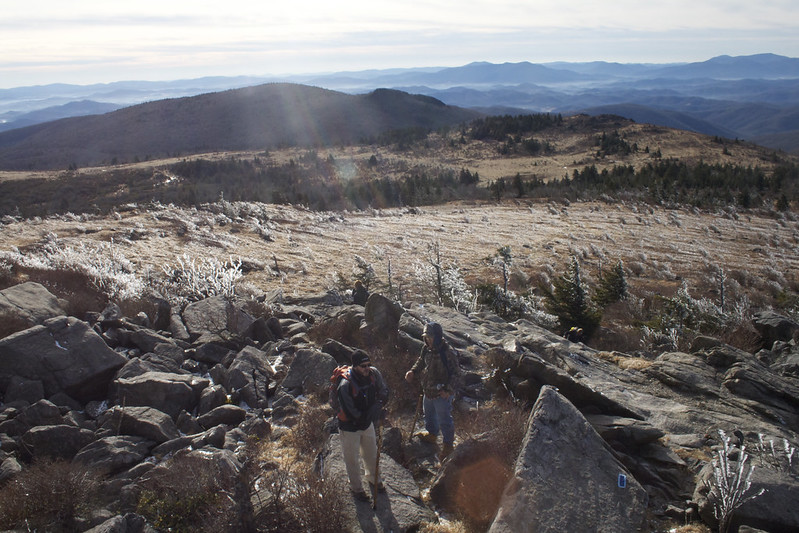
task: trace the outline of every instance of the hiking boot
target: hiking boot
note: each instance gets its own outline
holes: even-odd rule
[[[377,490],[378,493],[385,493],[386,489],[382,481],[378,483]],[[369,486],[372,493],[374,494],[374,484],[370,482],[369,481]]]
[[[369,500],[368,496],[364,490],[359,490],[361,491],[352,491],[352,495],[355,500],[362,502],[368,502]]]
[[[453,444],[444,444],[442,449],[438,457],[440,462],[441,461],[445,461],[443,460],[450,455],[454,449],[454,448]]]
[[[418,435],[419,440],[430,444],[435,444],[437,441],[437,436],[425,431],[426,432],[420,432]]]

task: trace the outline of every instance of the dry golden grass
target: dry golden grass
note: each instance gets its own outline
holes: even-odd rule
[[[614,352],[600,351],[595,354],[597,357],[610,362],[625,370],[627,369],[634,370],[644,370],[653,364],[653,362],[647,359],[639,357],[631,357],[625,354],[621,354]]]

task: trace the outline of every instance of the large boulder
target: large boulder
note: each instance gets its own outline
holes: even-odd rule
[[[124,406],[149,406],[164,412],[174,418],[183,410],[192,411],[198,403],[202,392],[210,383],[209,379],[189,374],[180,374],[156,372],[148,372],[138,376],[116,379],[115,384],[118,403]]]
[[[490,529],[491,532],[583,531],[589,525],[597,531],[635,531],[642,527],[648,501],[647,493],[614,455],[603,440],[579,411],[552,387],[544,386],[529,418],[527,432],[517,460],[513,477],[505,489],[497,515]]]
[[[404,312],[403,308],[400,304],[376,293],[374,293],[369,296],[364,309],[364,325],[361,332],[364,337],[368,345],[384,345],[393,346],[398,333],[400,319]]]
[[[22,436],[22,448],[30,459],[41,459],[45,458],[70,460],[85,446],[96,440],[94,433],[86,429],[68,425],[54,425],[50,426],[41,426],[33,427]]]
[[[794,320],[769,310],[756,313],[753,319],[753,325],[762,338],[764,347],[770,349],[776,341],[790,341],[799,330],[799,325]]]
[[[47,398],[62,391],[82,403],[106,397],[109,384],[114,375],[126,362],[126,358],[110,349],[88,324],[73,317],[61,317],[46,320],[43,324],[18,332],[0,340],[0,391],[5,391],[14,376],[42,382]]]
[[[308,349],[302,349],[297,351],[286,376],[282,382],[283,388],[296,394],[319,393],[328,387],[330,377],[337,364],[333,357],[320,351]]]
[[[275,376],[275,370],[271,365],[265,352],[251,346],[247,346],[238,352],[227,370],[227,386],[231,392],[238,392],[241,398],[249,407],[268,407],[268,401],[267,394],[270,382]]]
[[[799,383],[794,379],[776,374],[756,360],[746,362],[736,363],[724,374],[723,386],[735,395],[757,402],[756,409],[778,420],[783,420],[788,427],[799,427]]]
[[[246,411],[242,408],[238,406],[228,404],[217,407],[198,418],[199,424],[204,428],[212,428],[220,425],[233,426],[237,426],[246,419]]]
[[[102,414],[99,420],[101,427],[119,434],[140,436],[157,443],[162,443],[179,437],[179,431],[172,418],[160,410],[150,407],[135,407],[131,406],[123,407],[116,406]]]
[[[225,341],[232,335],[242,335],[254,323],[254,318],[234,305],[233,301],[223,296],[215,296],[187,305],[183,312],[183,321],[189,334],[195,339],[199,338],[202,342]]]
[[[102,438],[86,446],[75,455],[73,463],[82,464],[112,475],[130,468],[140,463],[144,458],[148,456],[155,443],[143,437],[125,435],[121,436],[111,436]]]
[[[45,320],[66,314],[57,298],[39,283],[31,282],[26,282],[0,291],[0,316],[13,316],[23,320],[31,326],[43,323]]]

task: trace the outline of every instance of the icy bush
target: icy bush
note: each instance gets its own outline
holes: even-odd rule
[[[758,433],[758,441],[755,445],[755,449],[761,465],[787,473],[791,473],[793,466],[796,449],[787,439],[782,439],[782,445],[776,445],[773,439],[766,440],[764,434]]]
[[[231,257],[229,261],[221,262],[214,258],[203,258],[200,262],[186,253],[177,258],[177,263],[174,267],[168,264],[163,265],[162,269],[166,275],[164,283],[167,293],[191,300],[198,300],[217,295],[231,297],[236,294],[236,284],[242,276],[241,265],[241,260],[234,261]]]
[[[16,250],[0,253],[0,260],[25,268],[54,271],[63,270],[81,273],[91,280],[95,287],[110,298],[120,300],[139,298],[147,292],[148,283],[136,274],[136,266],[130,261],[113,241],[108,243],[102,242],[92,246],[82,242],[76,247],[63,245],[55,234],[49,233],[46,237],[41,250],[36,253],[24,254]]]
[[[751,486],[751,479],[755,466],[747,463],[749,457],[745,446],[741,446],[737,463],[729,459],[733,449],[730,443],[730,439],[723,430],[718,430],[722,443],[722,447],[717,453],[717,457],[712,461],[713,473],[708,499],[714,506],[714,514],[719,521],[719,533],[726,533],[729,529],[733,512],[743,504],[756,498],[765,493],[764,489],[747,495]]]

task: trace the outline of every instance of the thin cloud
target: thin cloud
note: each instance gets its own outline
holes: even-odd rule
[[[799,42],[794,22],[799,19],[799,2],[770,0],[756,4],[739,0],[667,0],[645,3],[629,0],[600,3],[590,0],[568,0],[558,3],[535,0],[426,0],[385,1],[379,0],[298,0],[277,3],[230,0],[226,2],[142,0],[128,3],[88,0],[73,2],[50,0],[37,2],[34,10],[28,2],[4,2],[4,13],[0,21],[0,79],[3,86],[23,85],[27,79],[39,81],[50,65],[53,81],[112,81],[124,73],[127,79],[158,74],[160,80],[191,69],[199,75],[261,74],[423,66],[455,66],[476,60],[513,61],[595,60],[650,62],[702,60],[719,54],[742,55],[765,52],[799,57]]]

